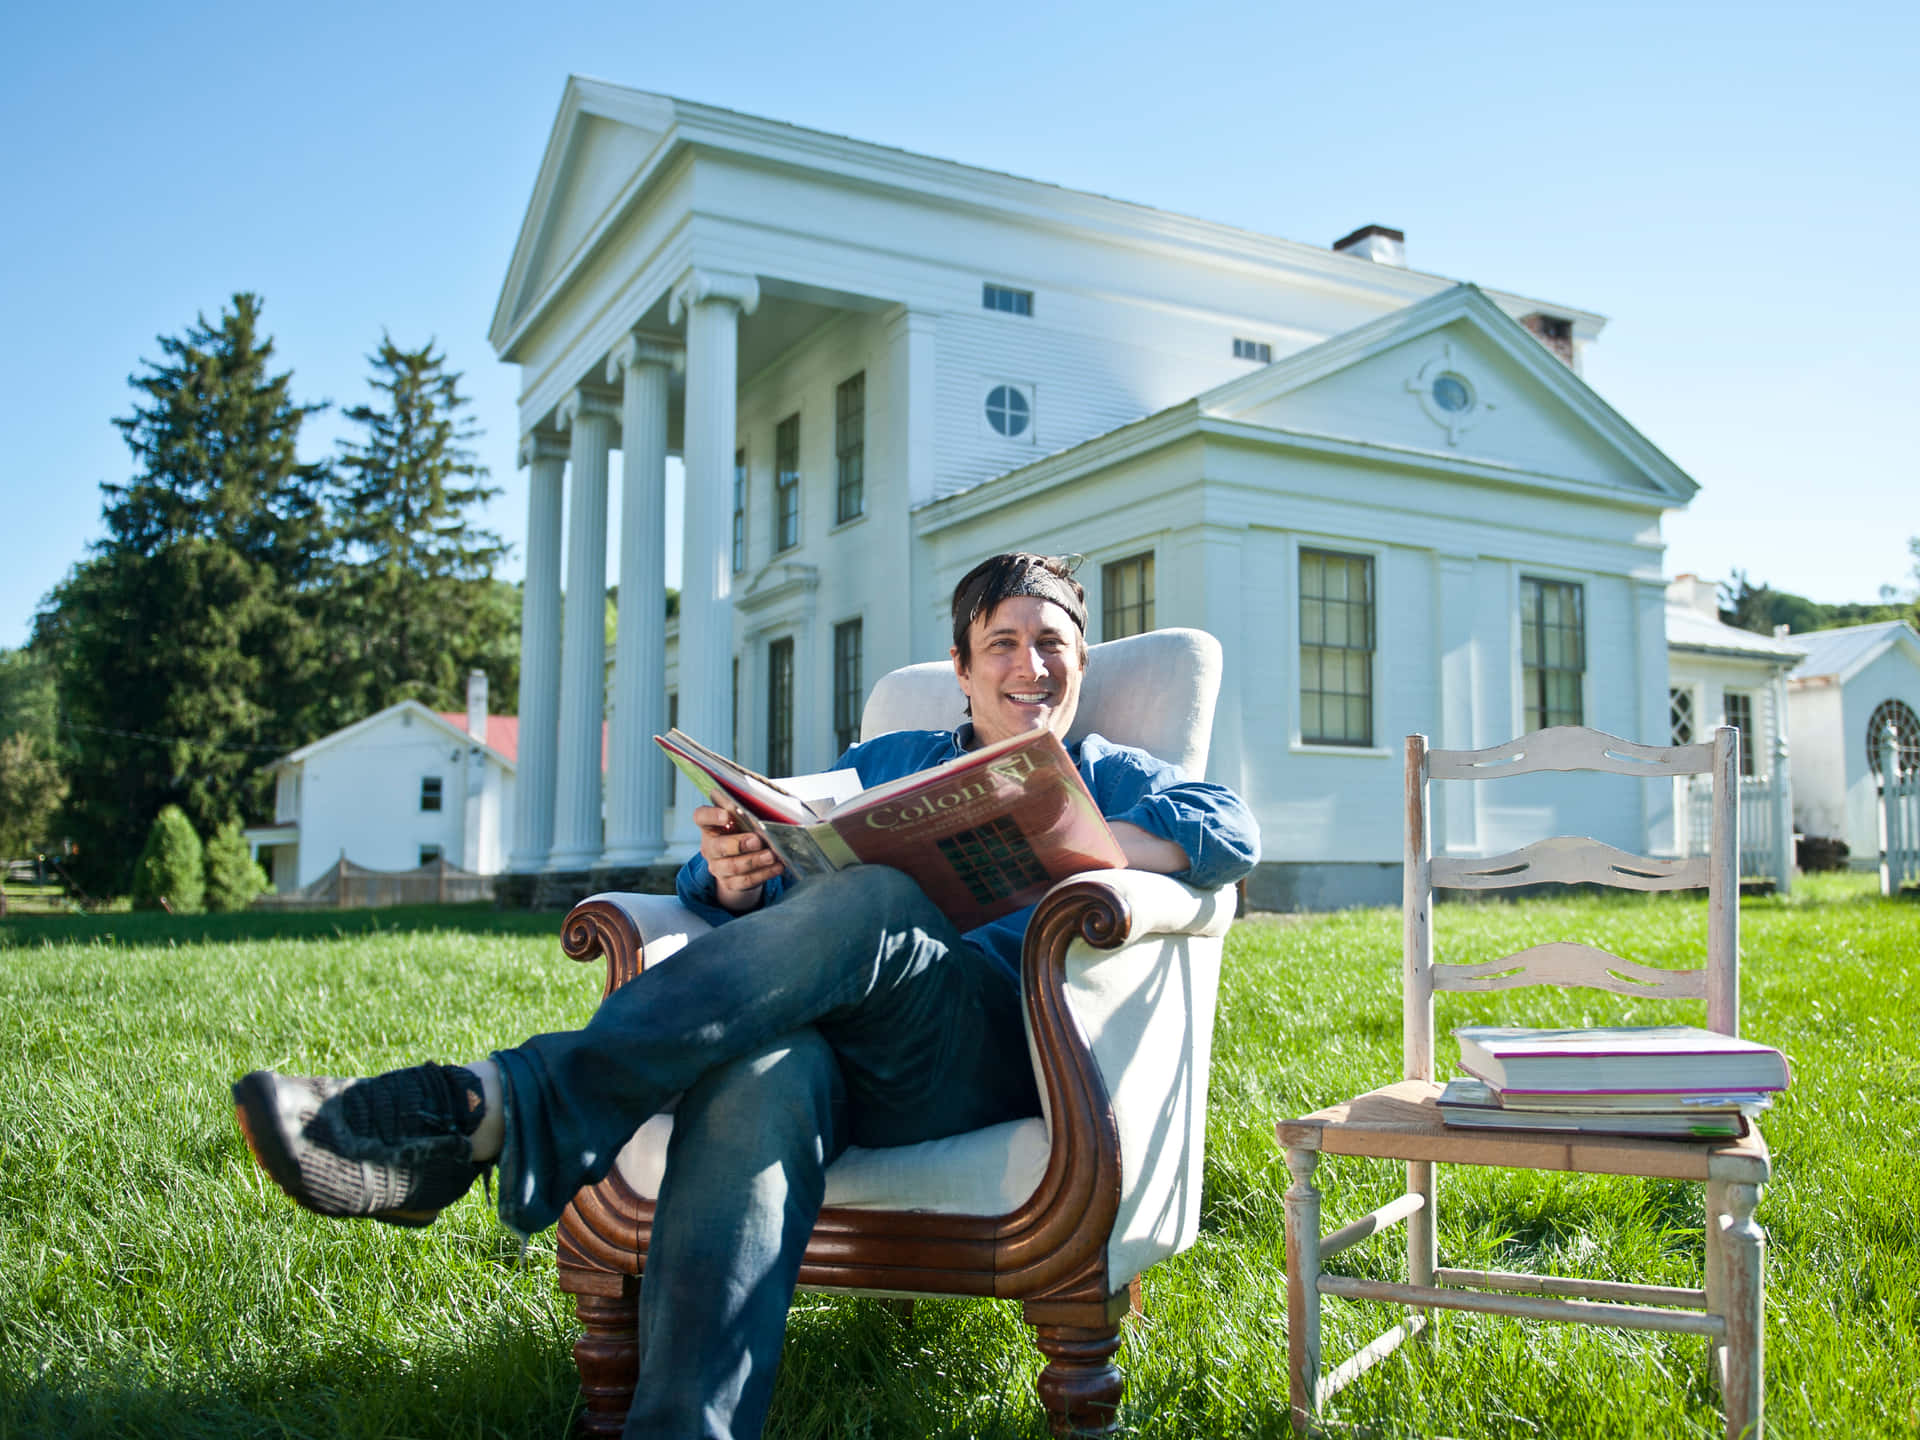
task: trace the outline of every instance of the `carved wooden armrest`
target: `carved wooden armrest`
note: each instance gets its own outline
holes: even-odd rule
[[[638,975],[643,967],[658,964],[712,927],[673,896],[605,891],[576,904],[563,922],[561,942],[563,954],[580,962],[603,958],[608,968],[602,998]]]

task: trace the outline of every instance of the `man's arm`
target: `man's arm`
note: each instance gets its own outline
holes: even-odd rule
[[[1237,881],[1250,871],[1259,858],[1258,826],[1243,800],[1223,785],[1187,779],[1179,769],[1142,751],[1089,736],[1082,744],[1083,773],[1131,866],[1179,877],[1198,888],[1210,889]]]
[[[1109,821],[1109,827],[1127,859],[1128,868],[1167,874],[1179,874],[1191,869],[1191,858],[1181,845],[1126,821]]]

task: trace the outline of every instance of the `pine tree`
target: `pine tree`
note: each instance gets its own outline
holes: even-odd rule
[[[206,909],[217,912],[244,911],[269,884],[261,868],[253,859],[238,821],[231,821],[218,829],[205,847],[204,862],[205,885],[204,894]]]
[[[72,786],[67,809],[83,884],[106,892],[124,887],[139,840],[166,803],[178,803],[206,833],[256,807],[264,794],[261,763],[345,721],[320,648],[330,631],[320,619],[335,550],[322,503],[327,467],[300,461],[295,450],[301,425],[317,408],[291,399],[289,374],[271,372],[273,342],[258,331],[259,298],[241,293],[213,326],[202,317],[180,337],[159,337],[162,359],[129,380],[138,395],[132,414],[117,421],[136,464],[127,483],[103,485],[106,536],[54,592],[37,618],[35,644],[56,662],[63,754]]]
[[[464,676],[471,667],[487,670],[491,695],[508,696],[517,692],[517,621],[504,604],[491,572],[506,550],[497,535],[472,523],[471,510],[498,494],[469,446],[479,433],[466,411],[468,401],[432,343],[407,351],[385,336],[371,362],[376,403],[348,408],[343,414],[361,428],[364,439],[342,442],[336,514],[348,557],[342,603],[353,648],[350,672],[355,708],[365,714],[409,697],[442,711],[462,705]]]
[[[199,912],[204,896],[204,854],[202,844],[190,821],[178,805],[166,805],[156,817],[134,867],[132,898],[135,909],[164,908],[178,914]]]

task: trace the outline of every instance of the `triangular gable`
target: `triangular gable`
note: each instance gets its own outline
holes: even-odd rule
[[[292,751],[267,768],[275,770],[303,762],[314,755],[346,743],[404,712],[409,712],[445,732],[448,737],[464,745],[472,743],[473,737],[464,729],[464,715],[455,723],[428,708],[419,701],[410,699],[398,702]],[[515,768],[514,759],[490,745],[481,747],[497,763],[510,770]]]
[[[583,244],[598,231],[675,122],[674,104],[668,97],[570,76],[522,224],[488,336],[498,352],[527,313],[578,258]]]
[[[1459,285],[1198,396],[1197,403],[1205,415],[1278,430],[1369,444],[1633,494],[1666,505],[1685,504],[1698,486],[1523,327],[1472,285]]]

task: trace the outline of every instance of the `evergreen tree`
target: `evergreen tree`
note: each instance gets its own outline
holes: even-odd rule
[[[241,293],[213,326],[202,317],[180,337],[159,337],[163,358],[129,380],[139,395],[131,415],[117,420],[137,467],[125,485],[103,484],[106,536],[53,593],[37,618],[35,644],[55,662],[64,754],[72,786],[66,819],[79,846],[78,869],[87,888],[112,891],[124,886],[137,845],[165,804],[179,803],[199,828],[210,833],[263,799],[262,763],[347,719],[327,678],[320,619],[335,549],[321,502],[328,470],[297,459],[300,424],[316,409],[291,399],[289,374],[270,371],[273,343],[258,331],[260,300]]]
[[[207,843],[204,856],[204,897],[206,908],[211,911],[228,912],[244,910],[268,887],[268,881],[261,868],[253,859],[239,821],[230,821],[219,828]]]
[[[498,494],[469,447],[479,432],[466,411],[468,401],[432,343],[407,351],[386,337],[370,360],[376,401],[343,412],[362,430],[362,439],[342,442],[336,513],[348,560],[341,601],[352,646],[349,675],[355,708],[363,715],[410,697],[441,711],[464,705],[464,677],[470,668],[486,669],[492,696],[517,693],[517,615],[509,615],[493,579],[493,568],[506,551],[498,536],[472,523],[470,511]]]
[[[197,913],[202,907],[204,895],[204,856],[202,842],[181,807],[169,804],[158,812],[134,867],[132,898],[135,909],[169,908],[174,914]]]

